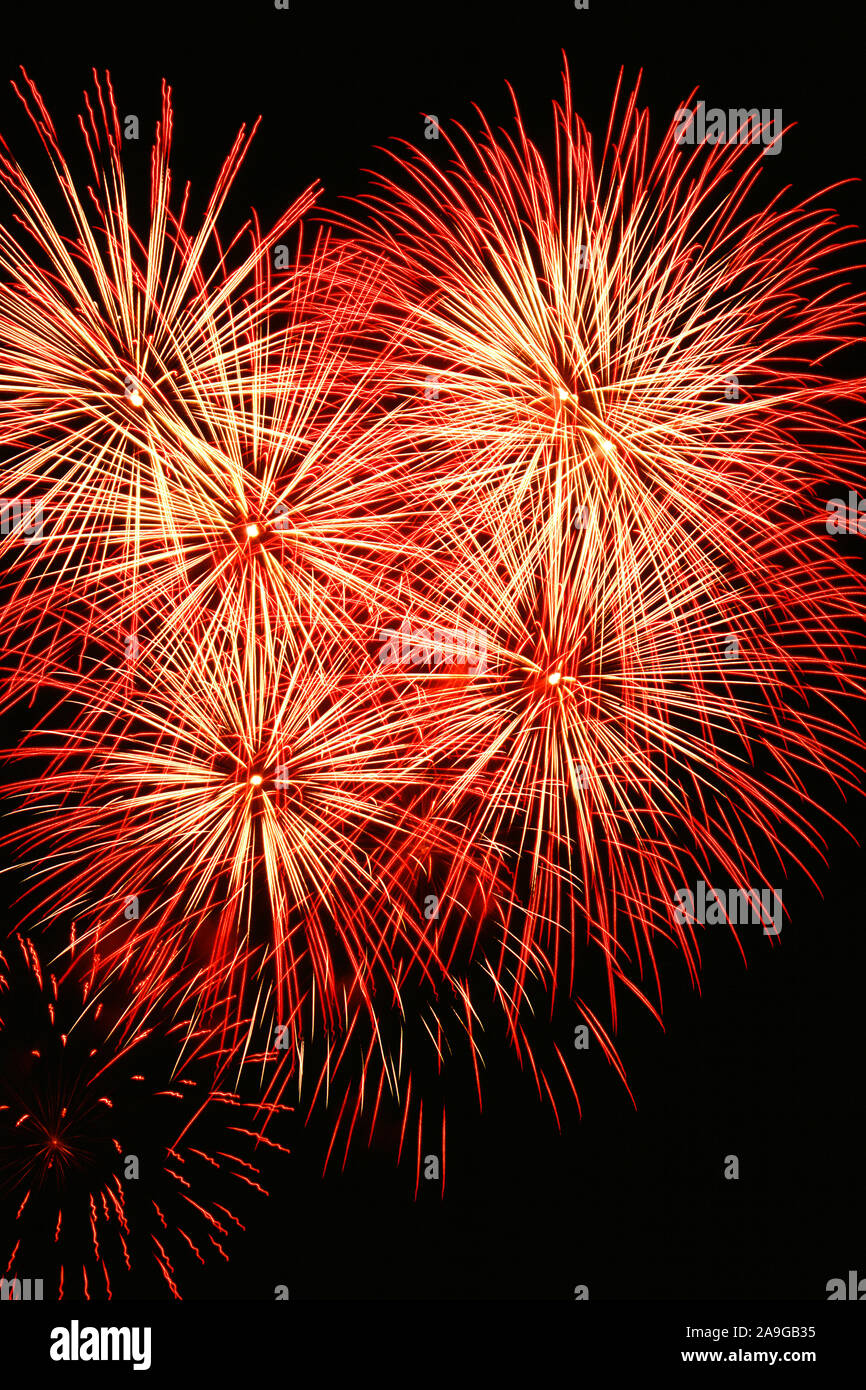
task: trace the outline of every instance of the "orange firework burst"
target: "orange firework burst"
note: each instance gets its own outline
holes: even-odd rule
[[[59,902],[85,925],[83,937],[116,964],[134,962],[139,981],[149,980],[154,990],[184,962],[201,1008],[225,1006],[223,1025],[237,1025],[236,1000],[249,980],[259,1012],[272,1007],[277,1020],[293,1020],[309,1007],[327,1022],[340,1017],[343,988],[371,999],[378,983],[396,989],[405,969],[436,970],[443,936],[425,921],[417,891],[424,865],[437,855],[457,903],[470,873],[490,876],[491,857],[462,851],[457,830],[410,810],[419,783],[403,769],[414,727],[397,703],[360,676],[343,670],[339,639],[299,662],[264,608],[255,640],[240,643],[206,616],[195,626],[189,618],[170,644],[143,641],[133,676],[125,682],[98,664],[87,679],[76,672],[56,682],[79,712],[69,728],[36,737],[17,754],[47,761],[13,789],[27,811],[26,825],[11,837],[19,847],[37,849],[38,914],[48,921]]]
[[[674,120],[652,154],[649,116],[630,95],[620,118],[618,88],[601,152],[573,108],[567,69],[564,103],[555,107],[555,157],[549,162],[526,134],[517,106],[515,135],[496,134],[482,118],[480,137],[449,141],[450,164],[413,149],[399,163],[400,178],[379,178],[383,194],[360,199],[367,222],[348,221],[361,257],[379,267],[380,372],[384,386],[404,396],[403,443],[423,459],[418,491],[435,526],[435,500],[449,496],[479,536],[486,532],[490,496],[509,502],[516,526],[534,534],[542,550],[566,523],[584,525],[596,550],[613,542],[622,553],[623,584],[643,560],[685,566],[712,589],[724,581],[765,601],[763,566],[769,536],[796,531],[796,543],[821,567],[831,563],[804,521],[815,518],[815,488],[859,472],[862,432],[839,416],[838,405],[863,399],[864,382],[828,371],[830,360],[855,341],[866,298],[849,287],[852,253],[860,244],[815,197],[793,206],[758,200],[762,162],[745,143],[686,149],[676,143]]]
[[[614,1015],[617,980],[641,994],[646,969],[662,989],[654,964],[653,939],[673,938],[695,974],[700,953],[693,925],[674,916],[675,892],[697,874],[712,882],[762,882],[762,847],[777,862],[796,839],[820,853],[823,841],[815,828],[822,802],[805,787],[808,769],[818,768],[840,787],[856,787],[863,741],[839,709],[839,698],[864,694],[853,660],[857,649],[858,596],[836,586],[834,564],[822,575],[765,554],[765,572],[775,605],[761,609],[724,588],[712,595],[690,574],[635,561],[627,585],[613,537],[606,564],[591,568],[588,537],[568,527],[540,558],[535,532],[514,527],[512,510],[504,502],[497,522],[488,510],[489,538],[482,539],[457,516],[439,518],[445,540],[437,593],[419,604],[409,651],[431,645],[431,632],[483,632],[484,669],[402,669],[397,686],[418,737],[411,755],[419,775],[436,768],[435,814],[462,824],[468,845],[477,837],[513,861],[513,906],[482,942],[492,968],[508,979],[517,1010],[527,972],[574,992],[580,929],[605,953]],[[828,655],[825,633],[831,625],[837,645]]]

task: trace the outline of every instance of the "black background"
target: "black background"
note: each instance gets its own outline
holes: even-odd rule
[[[191,1298],[270,1299],[276,1284],[288,1284],[293,1299],[569,1299],[576,1284],[588,1284],[591,1299],[826,1299],[826,1280],[866,1266],[862,1197],[862,855],[862,809],[832,804],[855,838],[833,831],[824,864],[811,860],[822,895],[801,876],[783,882],[791,917],[778,941],[746,935],[748,969],[725,930],[705,931],[700,996],[677,955],[662,956],[665,1032],[638,1005],[624,1007],[618,1041],[637,1107],[603,1059],[585,1053],[581,1119],[565,1106],[561,1133],[524,1076],[491,1054],[481,1118],[467,1091],[450,1106],[445,1199],[423,1185],[416,1203],[412,1165],[397,1169],[390,1154],[359,1149],[346,1166],[321,1177],[321,1131],[300,1132],[293,1157],[280,1167],[267,1205],[259,1205],[229,1267],[211,1268],[186,1286]],[[471,125],[473,101],[495,122],[508,120],[512,82],[530,135],[545,143],[551,130],[550,101],[561,93],[561,51],[569,57],[576,107],[601,137],[620,68],[628,88],[642,71],[642,97],[662,126],[696,86],[709,105],[782,108],[788,132],[780,156],[765,160],[768,191],[791,182],[798,195],[861,174],[863,165],[862,46],[854,8],[834,0],[800,11],[764,0],[715,6],[593,0],[583,13],[568,0],[512,6],[466,0],[338,5],[302,0],[279,12],[269,0],[230,5],[174,3],[100,6],[86,0],[76,5],[24,7],[4,17],[0,127],[15,152],[36,149],[8,83],[22,62],[43,92],[67,148],[92,67],[110,69],[121,114],[139,114],[143,137],[128,159],[131,179],[138,159],[144,189],[161,77],[174,89],[174,174],[204,197],[239,126],[263,117],[251,154],[229,204],[227,224],[254,205],[266,222],[317,178],[329,203],[364,189],[363,169],[385,165],[373,148],[396,136],[423,143],[423,112]],[[856,183],[832,195],[845,217],[862,225],[862,189]],[[726,1154],[740,1156],[740,1181],[722,1178]]]

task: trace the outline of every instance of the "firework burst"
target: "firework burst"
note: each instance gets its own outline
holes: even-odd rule
[[[424,917],[418,886],[425,864],[443,863],[451,897],[459,904],[468,883],[480,877],[494,893],[496,856],[475,846],[464,851],[459,829],[412,808],[420,792],[417,774],[407,775],[405,749],[416,733],[399,702],[362,675],[343,669],[340,640],[299,662],[263,610],[264,631],[241,645],[210,622],[186,623],[169,646],[143,642],[133,678],[124,684],[98,665],[88,679],[75,671],[62,686],[63,708],[80,710],[68,727],[38,734],[16,754],[34,758],[28,777],[9,789],[22,799],[25,824],[9,838],[20,854],[39,847],[32,865],[39,895],[31,914],[46,923],[59,908],[78,922],[81,938],[118,966],[133,963],[140,981],[151,980],[154,992],[183,964],[194,979],[199,1007],[216,1008],[219,1000],[231,1000],[227,1023],[247,988],[271,998],[277,1020],[293,1019],[311,994],[326,1023],[337,1011],[345,982],[372,1000],[378,982],[396,988],[405,968],[438,971],[445,928],[432,929]]]
[[[227,1204],[247,1192],[266,1195],[255,1145],[279,1146],[256,1131],[263,1119],[263,1107],[251,1107],[221,1081],[228,1060],[207,1038],[180,1026],[188,1046],[181,1064],[175,1061],[177,1023],[132,1016],[122,992],[106,989],[90,966],[79,967],[66,950],[58,963],[44,964],[32,941],[18,938],[0,958],[0,1187],[7,1247],[4,1278],[42,1278],[48,1297],[110,1298],[134,1277],[139,1286],[179,1297],[182,1277],[212,1258],[226,1260],[232,1236],[245,1227]],[[267,1120],[274,1120],[278,1107],[268,1107]]]
[[[587,535],[565,528],[541,565],[534,534],[515,527],[506,504],[490,537],[480,537],[455,515],[447,532],[451,568],[440,568],[438,598],[451,597],[448,608],[419,603],[420,634],[439,628],[485,632],[485,670],[401,672],[402,698],[417,731],[417,768],[436,768],[434,813],[463,825],[467,842],[479,835],[514,865],[511,902],[523,905],[503,915],[501,952],[496,960],[495,934],[484,943],[492,965],[511,978],[519,1007],[524,966],[569,993],[576,987],[575,952],[581,929],[607,959],[612,1001],[617,980],[640,992],[647,971],[660,997],[661,982],[654,967],[653,937],[674,938],[695,974],[700,953],[693,926],[678,925],[671,910],[675,890],[696,875],[739,884],[765,880],[760,863],[796,855],[794,840],[820,853],[823,841],[815,828],[822,802],[807,791],[808,771],[819,769],[840,787],[856,788],[863,741],[838,702],[864,692],[853,661],[858,648],[857,603],[826,575],[766,560],[766,577],[775,601],[760,608],[729,590],[710,595],[688,571],[660,574],[652,561],[632,565],[627,585],[612,536],[607,561],[587,580]],[[838,636],[833,653],[826,648],[828,625]]]
[[[548,160],[527,136],[515,102],[515,133],[497,133],[481,118],[481,136],[443,134],[451,162],[414,150],[397,159],[399,176],[378,179],[382,193],[361,199],[365,222],[347,220],[362,256],[386,265],[377,315],[382,383],[404,399],[404,439],[423,461],[416,477],[434,527],[437,501],[450,496],[479,535],[487,532],[491,496],[513,508],[515,526],[533,532],[543,552],[565,524],[582,519],[596,548],[630,534],[634,545],[620,546],[624,584],[637,563],[652,560],[663,573],[675,562],[713,588],[723,582],[765,600],[764,558],[774,536],[826,572],[830,562],[814,529],[816,489],[859,474],[863,438],[843,417],[863,399],[863,380],[833,373],[837,355],[856,341],[865,301],[848,283],[859,242],[816,197],[788,207],[780,197],[759,200],[762,163],[749,145],[733,143],[689,150],[676,143],[673,121],[653,154],[648,113],[618,90],[600,150],[573,109],[567,69],[564,102],[555,106],[555,154]]]

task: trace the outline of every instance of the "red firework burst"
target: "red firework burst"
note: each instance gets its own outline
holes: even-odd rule
[[[265,1194],[255,1145],[280,1146],[257,1131],[264,1108],[249,1106],[222,1081],[229,1060],[206,1036],[181,1024],[131,1014],[116,981],[108,991],[91,969],[65,960],[58,975],[42,961],[33,943],[20,938],[0,960],[0,1189],[7,1246],[4,1279],[40,1278],[50,1297],[108,1298],[128,1286],[130,1275],[153,1296],[158,1284],[180,1298],[179,1281],[211,1257],[229,1258],[226,1247],[243,1224],[226,1203],[244,1191]],[[178,1030],[190,1044],[181,1064],[176,1061]],[[270,1121],[279,1107],[265,1107]]]
[[[56,679],[69,706],[79,710],[70,725],[21,745],[14,756],[36,758],[28,777],[10,789],[23,800],[24,825],[8,842],[30,851],[39,900],[30,913],[47,922],[60,905],[78,921],[82,938],[115,966],[133,964],[140,989],[148,981],[155,995],[183,964],[200,1007],[223,1010],[223,1026],[238,1026],[239,1008],[274,1009],[277,1022],[319,1013],[327,1025],[343,1013],[342,992],[372,999],[378,986],[393,994],[407,969],[436,974],[449,927],[429,927],[418,883],[434,857],[442,866],[457,920],[471,879],[484,877],[488,896],[495,894],[495,859],[481,849],[464,847],[455,827],[411,808],[420,786],[405,757],[415,729],[398,703],[366,677],[343,670],[340,635],[305,660],[297,660],[264,608],[259,639],[239,643],[206,616],[196,626],[187,618],[169,646],[143,641],[132,679],[122,683],[113,669]]]
[[[823,842],[816,829],[824,799],[807,790],[816,769],[840,787],[857,788],[863,740],[839,709],[839,699],[864,693],[856,668],[858,599],[835,584],[836,565],[816,573],[765,554],[765,572],[775,603],[762,609],[724,589],[712,594],[687,573],[659,573],[653,563],[634,564],[626,587],[614,541],[588,587],[584,557],[590,542],[571,527],[540,560],[533,535],[516,528],[505,505],[489,542],[453,516],[439,576],[438,609],[428,595],[409,624],[408,654],[433,647],[433,633],[483,633],[484,669],[404,668],[399,677],[407,718],[416,722],[416,775],[436,776],[435,814],[463,825],[466,842],[496,846],[513,865],[512,889],[500,928],[481,943],[520,1008],[526,971],[539,973],[555,988],[580,989],[574,966],[581,931],[596,943],[607,959],[612,1003],[617,980],[641,993],[647,973],[660,997],[661,982],[654,966],[653,938],[676,939],[694,974],[700,954],[694,928],[674,916],[675,892],[695,877],[736,884],[766,882],[762,864],[798,857],[797,840],[820,854]],[[837,636],[832,652],[825,642],[829,626]]]
[[[451,163],[414,149],[398,160],[400,178],[379,178],[383,194],[360,199],[367,221],[348,221],[361,255],[379,268],[379,370],[383,386],[404,396],[403,441],[424,464],[417,471],[418,491],[435,526],[435,500],[450,496],[477,535],[487,535],[490,497],[513,508],[513,525],[534,536],[543,551],[572,521],[585,526],[590,574],[611,542],[621,551],[623,584],[633,581],[635,564],[680,565],[715,591],[724,582],[764,605],[764,558],[774,535],[827,573],[830,560],[806,522],[816,520],[816,490],[859,473],[863,434],[837,408],[862,401],[864,384],[827,368],[855,340],[866,300],[849,286],[859,242],[815,196],[788,207],[779,196],[761,202],[759,180],[766,167],[749,145],[732,143],[688,150],[677,144],[673,120],[653,154],[648,116],[631,93],[621,114],[618,88],[601,151],[574,110],[566,69],[564,103],[555,106],[555,156],[548,161],[528,137],[515,102],[515,134],[497,133],[481,118],[481,136],[443,134]]]

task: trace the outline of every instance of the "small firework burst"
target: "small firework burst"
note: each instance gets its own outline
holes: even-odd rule
[[[183,1277],[211,1259],[228,1260],[232,1237],[245,1227],[233,1208],[252,1194],[265,1195],[255,1144],[276,1145],[278,1140],[256,1134],[263,1115],[221,1082],[227,1061],[207,1038],[183,1026],[186,1051],[179,1064],[174,1036],[179,1024],[131,1016],[122,990],[101,986],[92,969],[64,957],[59,975],[54,962],[44,964],[33,942],[19,937],[0,957],[0,1192],[5,1248],[4,1278],[41,1278],[46,1297],[109,1298],[130,1288],[179,1297]]]

